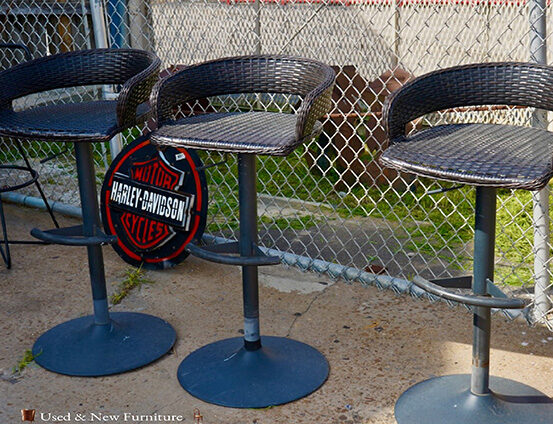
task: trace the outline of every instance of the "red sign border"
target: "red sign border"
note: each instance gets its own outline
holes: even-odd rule
[[[122,243],[118,242],[117,245],[131,258],[137,261],[146,263],[157,264],[165,261],[169,261],[178,256],[183,252],[186,246],[193,238],[200,224],[200,212],[203,204],[201,184],[199,175],[195,164],[192,158],[185,148],[177,148],[185,157],[190,166],[195,181],[197,198],[196,205],[196,214],[194,218],[193,228],[191,229],[188,237],[180,248],[173,252],[172,254],[162,258],[144,258],[132,251]],[[107,219],[107,224],[111,234],[117,234],[115,230],[111,215],[111,211],[109,207],[109,201],[113,180],[113,176],[118,170],[122,163],[137,150],[150,143],[149,138],[127,152],[123,157],[119,158],[117,165],[114,169],[108,182],[109,189],[105,190],[105,207]]]

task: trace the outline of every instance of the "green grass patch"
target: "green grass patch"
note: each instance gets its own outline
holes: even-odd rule
[[[146,278],[144,270],[142,270],[142,267],[137,268],[129,267],[125,272],[125,276],[124,280],[119,283],[116,292],[111,295],[110,299],[113,305],[118,305],[134,288],[140,287],[144,284],[152,284],[155,282],[147,278]]]
[[[33,355],[32,351],[28,348],[24,353],[22,357],[18,362],[12,369],[12,373],[15,374],[21,374],[30,364],[34,362],[37,357],[43,352],[41,352],[36,355]]]
[[[496,278],[510,285],[519,286],[532,282],[533,272],[533,263],[534,257],[533,252],[532,193],[524,190],[516,191],[514,197],[507,202],[503,201],[512,194],[510,190],[499,190],[498,195],[497,228],[496,235],[496,257],[500,263],[496,268]],[[552,211],[550,211],[550,218],[553,218]]]
[[[290,218],[273,218],[266,216],[261,216],[261,221],[269,227],[275,227],[283,231],[288,229],[301,230],[306,230],[324,222],[324,220],[313,215],[305,215],[305,216]]]
[[[402,248],[423,253],[427,257],[438,257],[457,270],[469,270],[472,266],[472,258],[467,256],[464,246],[473,240],[475,189],[470,186],[442,193],[428,194],[428,190],[452,187],[451,183],[437,182],[427,179],[420,179],[403,190],[393,190],[389,186],[371,187],[359,184],[349,188],[346,193],[338,191],[341,170],[334,166],[332,157],[326,159],[328,165],[326,169],[310,170],[305,155],[307,147],[302,146],[286,157],[259,157],[257,164],[258,173],[257,188],[259,193],[328,204],[343,218],[368,217],[379,218],[400,223],[405,233],[398,232],[398,238],[406,241]],[[526,191],[498,190],[496,256],[500,262],[496,271],[496,278],[514,286],[531,282],[533,257],[532,250],[531,193]],[[214,232],[229,228],[237,229],[238,188],[235,159],[231,158],[228,166],[217,167],[207,170],[210,187],[210,202],[209,216],[223,215],[226,219],[214,221],[208,226],[208,231]],[[282,229],[301,230],[324,224],[324,218],[316,218],[308,215],[300,218],[278,218],[262,217],[263,223]],[[203,154],[202,159],[206,162],[219,161],[218,156]],[[440,252],[447,245],[453,253]]]

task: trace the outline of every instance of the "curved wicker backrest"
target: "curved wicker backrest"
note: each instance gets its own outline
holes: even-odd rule
[[[327,112],[330,106],[330,98],[335,76],[331,67],[315,60],[286,56],[277,56],[260,55],[256,56],[245,56],[219,59],[191,66],[160,81],[153,91],[151,101],[154,112],[157,116],[159,126],[171,119],[174,107],[195,100],[220,95],[246,93],[274,93],[300,95],[304,97],[302,107],[299,112],[301,122],[298,127],[298,132],[307,133],[312,130],[314,122]]]
[[[123,84],[132,77],[147,69],[153,65],[159,67],[159,59],[153,54],[142,50],[126,49],[93,49],[57,54],[36,59],[13,67],[0,73],[0,107],[4,107],[14,99],[27,95],[53,89],[79,86],[109,84]]]
[[[383,117],[386,124],[389,138],[392,142],[397,137],[405,135],[405,127],[407,123],[428,113],[455,107],[482,105],[507,105],[532,107],[549,110],[553,110],[553,67],[528,63],[505,62],[463,65],[433,72],[417,78],[408,83],[387,99],[384,108]]]

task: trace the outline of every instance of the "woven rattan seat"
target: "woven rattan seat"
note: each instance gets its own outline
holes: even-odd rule
[[[8,109],[0,111],[0,135],[31,139],[37,138],[42,139],[66,141],[89,141],[94,142],[107,141],[123,129],[118,124],[116,111],[117,107],[117,101],[95,101],[79,103],[50,105],[41,107],[37,107],[17,112]],[[137,121],[142,121],[149,110],[148,104],[144,103],[137,108]]]
[[[161,129],[152,134],[152,143],[236,153],[285,156],[302,143],[319,134],[323,126],[318,121],[326,114],[330,104],[330,90],[334,81],[334,73],[331,68],[314,60],[284,56],[244,56],[215,60],[188,67],[177,73],[168,77],[154,88],[151,101],[154,114]],[[202,99],[223,95],[263,93],[272,94],[285,94],[302,97],[301,105],[296,114],[252,111],[212,113],[187,117],[174,122],[173,117],[175,107]]]
[[[436,71],[414,79],[388,98],[384,106],[383,116],[390,141],[390,148],[385,151],[380,159],[382,163],[398,170],[449,181],[465,183],[483,187],[516,188],[536,190],[544,187],[552,175],[553,134],[546,131],[532,128],[485,124],[450,125],[437,127],[411,136],[405,134],[406,124],[429,113],[465,106],[500,105],[531,107],[553,111],[553,67],[529,63],[503,62],[464,65]]]
[[[287,155],[304,141],[296,138],[296,130],[297,116],[290,114],[263,112],[234,113],[216,113],[192,116],[162,127],[153,138],[160,144],[234,153],[250,153],[266,155]],[[316,122],[312,134],[317,134],[322,128],[321,122]]]
[[[536,128],[486,124],[458,124],[434,127],[411,136],[401,136],[395,139],[393,144],[382,156],[381,161],[386,165],[411,173],[443,180],[484,186],[527,189],[533,190],[543,187],[552,176],[553,144],[553,133]]]
[[[94,49],[50,55],[17,65],[0,73],[0,85],[4,88],[0,92],[0,135],[28,139],[38,138],[43,141],[94,142],[104,142],[123,129],[134,126],[147,118],[147,109],[146,105],[151,89],[158,79],[160,60],[154,54],[140,50],[126,49]],[[33,94],[68,87],[98,86],[99,85],[121,86],[116,100],[96,101],[52,105],[33,107],[14,112],[12,101]]]

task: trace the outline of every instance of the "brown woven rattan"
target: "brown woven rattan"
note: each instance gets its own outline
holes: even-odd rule
[[[237,153],[246,153],[285,156],[305,140],[318,134],[322,127],[318,122],[329,110],[335,73],[329,66],[314,60],[285,56],[244,56],[216,60],[189,67],[160,81],[153,89],[151,101],[160,129],[152,135],[152,142],[160,144]],[[174,108],[179,105],[214,96],[241,93],[275,93],[297,95],[304,99],[297,114],[289,114],[266,112],[251,112],[218,113],[189,117],[176,121],[172,120]]]
[[[0,135],[16,137],[22,139],[34,139],[38,138],[49,141],[87,141],[96,142],[107,141],[123,129],[133,126],[147,118],[149,109],[146,103],[152,88],[158,80],[160,61],[153,53],[130,49],[93,49],[59,54],[36,59],[11,68],[0,73]],[[40,106],[20,111],[13,111],[12,101],[27,95],[62,88],[105,84],[122,86],[116,100],[96,101]]]
[[[384,117],[391,146],[384,152],[380,159],[384,165],[406,172],[448,181],[483,186],[536,190],[544,187],[553,175],[553,133],[533,128],[491,124],[467,124],[445,125],[425,130],[410,136],[405,135],[407,123],[428,113],[463,106],[488,105],[511,105],[553,110],[553,67],[527,63],[487,63],[460,66],[433,72],[415,79],[390,96],[384,106]]]

